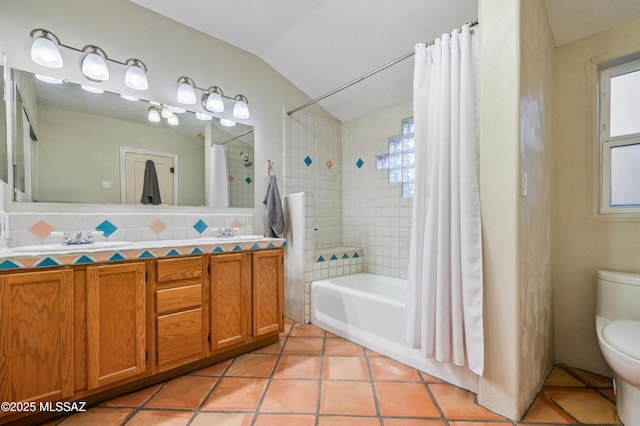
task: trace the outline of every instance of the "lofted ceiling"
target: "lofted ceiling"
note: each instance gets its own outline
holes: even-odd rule
[[[189,26],[258,56],[313,99],[353,80],[413,50],[416,43],[429,41],[478,17],[478,0],[344,0],[246,0],[231,2],[227,0],[129,0],[134,3]],[[640,0],[545,0],[552,29],[557,46],[620,24],[640,15]],[[409,58],[320,102],[323,107],[341,121],[347,121],[377,108],[411,98],[413,66],[413,60]]]

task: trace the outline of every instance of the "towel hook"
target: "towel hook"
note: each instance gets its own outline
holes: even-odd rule
[[[271,175],[271,171],[276,161],[274,160],[267,160],[268,164],[268,171],[267,169],[268,177],[272,176]]]

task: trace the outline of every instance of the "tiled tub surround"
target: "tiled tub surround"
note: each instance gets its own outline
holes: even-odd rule
[[[211,228],[228,227],[235,228],[238,235],[253,235],[253,214],[231,214],[163,213],[38,213],[10,212],[9,217],[8,247],[61,243],[61,237],[51,233],[55,231],[75,233],[81,231],[101,231],[103,235],[95,235],[95,241],[128,241],[132,242],[166,240],[189,239],[214,236]]]

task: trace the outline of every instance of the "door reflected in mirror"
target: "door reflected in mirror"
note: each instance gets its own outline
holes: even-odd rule
[[[147,159],[172,158],[173,162],[158,161],[154,163],[160,194],[171,190],[172,196],[162,200],[161,205],[228,207],[254,207],[254,181],[253,162],[254,150],[254,135],[252,126],[237,124],[233,127],[223,127],[217,118],[206,121],[196,118],[196,113],[174,109],[170,125],[166,117],[171,113],[159,105],[143,100],[130,100],[110,92],[92,93],[82,89],[78,84],[67,82],[45,82],[30,73],[14,69],[11,74],[16,94],[12,112],[16,130],[13,134],[15,180],[21,201],[106,204],[141,204],[143,182],[136,182],[145,178],[144,168],[137,167],[127,174],[127,154],[136,153],[136,161],[145,164]],[[223,145],[225,162],[211,162],[212,145]],[[211,204],[219,188],[227,189],[227,204]],[[139,191],[133,195],[126,192]]]
[[[5,76],[6,58],[3,46],[0,42],[0,93],[2,96],[2,100],[0,103],[0,179],[8,184],[8,150],[6,137],[7,133],[6,111],[8,100],[8,89],[9,85],[5,83]]]

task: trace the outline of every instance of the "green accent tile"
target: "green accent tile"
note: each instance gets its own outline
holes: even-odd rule
[[[148,251],[145,251],[139,255],[138,258],[142,259],[147,258],[152,258],[156,257],[152,253]]]
[[[95,261],[89,257],[85,255],[83,255],[77,259],[76,260],[74,263],[75,264],[80,264],[95,263]]]
[[[35,265],[39,267],[50,266],[59,266],[60,264],[56,261],[50,257],[46,257],[38,263]]]
[[[1,263],[0,264],[0,270],[15,269],[20,268],[20,266],[13,262],[9,260],[6,260]]]
[[[121,254],[116,252],[107,260],[112,261],[126,260],[126,258],[122,255]]]

